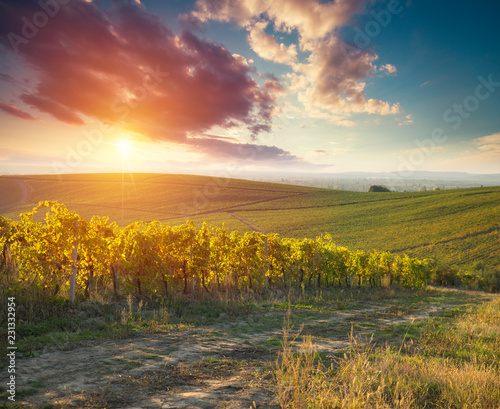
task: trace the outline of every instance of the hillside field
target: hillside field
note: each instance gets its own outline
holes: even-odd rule
[[[285,268],[275,270],[282,275],[283,287],[274,280],[264,286],[246,284],[234,273],[244,268],[250,278],[250,264],[237,267],[216,257],[216,277],[233,274],[234,286],[209,280],[207,289],[201,260],[210,260],[202,250],[208,241],[186,241],[186,247],[151,246],[163,240],[140,241],[132,233],[130,243],[147,243],[143,246],[118,247],[116,290],[90,256],[78,258],[79,295],[76,302],[68,302],[50,278],[60,278],[57,262],[46,277],[31,279],[37,262],[24,265],[28,280],[7,262],[0,270],[0,316],[15,314],[15,332],[5,319],[0,325],[0,408],[131,408],[136,407],[207,408],[382,408],[494,408],[500,405],[500,295],[469,290],[406,286],[398,281],[380,286],[355,281],[354,285],[320,285],[319,272],[317,283],[286,286]],[[0,216],[18,220],[20,213],[31,211],[41,201],[57,201],[87,220],[95,215],[104,216],[123,227],[140,220],[179,225],[191,219],[199,226],[205,221],[243,232],[254,230],[300,239],[330,233],[338,245],[355,249],[387,251],[458,265],[464,271],[500,272],[499,219],[500,187],[408,193],[363,193],[197,176],[146,174],[91,174],[63,176],[0,176]],[[25,240],[21,249],[49,248],[39,237],[62,243],[56,230],[35,229],[33,223],[18,229]],[[14,358],[7,358],[8,342],[15,342],[16,385],[13,391],[7,369]],[[259,254],[257,243],[232,241],[231,248],[245,249],[244,254]],[[138,276],[146,288],[156,290],[162,276],[165,293],[144,297]],[[161,266],[160,276],[146,280],[148,258],[151,265]],[[93,241],[85,242],[80,234],[79,252],[101,248]],[[190,262],[178,263],[169,254],[189,254]],[[176,245],[190,235],[168,235]],[[191,291],[180,291],[183,280],[185,290],[191,273]],[[30,231],[39,232],[29,247]],[[193,278],[198,271],[204,290]],[[302,265],[315,265],[312,257]],[[107,243],[103,254],[112,253]],[[34,219],[43,218],[43,209]],[[16,402],[6,401],[15,395]]]
[[[338,244],[353,249],[389,251],[424,258],[431,257],[442,263],[466,267],[480,266],[495,267],[500,266],[500,187],[489,187],[420,192],[366,193],[324,189],[203,176],[156,174],[81,174],[59,176],[0,176],[0,215],[17,220],[19,213],[29,211],[42,200],[57,200],[86,219],[94,215],[106,216],[123,226],[138,220],[149,221],[156,220],[173,225],[180,224],[190,219],[199,225],[204,221],[217,225],[225,224],[229,230],[256,230],[291,237],[314,237],[323,233],[330,233]]]

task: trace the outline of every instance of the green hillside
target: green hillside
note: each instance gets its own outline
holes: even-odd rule
[[[189,218],[200,224],[204,221],[219,225],[223,223],[231,230],[247,231],[253,229],[268,232],[276,232],[288,237],[314,237],[325,232],[330,233],[338,244],[354,249],[400,252],[419,257],[433,257],[442,262],[462,266],[470,266],[480,262],[487,266],[500,266],[500,244],[498,231],[500,223],[500,187],[475,188],[424,192],[392,193],[363,193],[200,176],[184,175],[143,174],[127,175],[122,179],[122,174],[86,174],[82,175],[50,176],[0,176],[0,215],[16,219],[20,212],[29,211],[41,200],[57,200],[87,219],[94,215],[107,216],[122,226],[137,220],[158,220],[171,224],[182,223]]]

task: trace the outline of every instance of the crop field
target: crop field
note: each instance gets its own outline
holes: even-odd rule
[[[296,238],[315,237],[324,233],[330,233],[337,244],[353,249],[386,251],[405,253],[422,258],[434,257],[437,261],[462,267],[470,267],[479,261],[490,267],[500,266],[500,244],[498,230],[500,226],[500,187],[475,188],[421,192],[367,193],[333,190],[202,176],[149,174],[87,174],[83,175],[47,176],[0,176],[0,215],[16,219],[20,212],[29,211],[42,200],[57,200],[82,216],[89,218],[93,215],[107,216],[122,226],[139,220],[146,221],[158,220],[171,225],[183,224],[189,218],[199,226],[205,221],[219,226],[224,223],[229,230],[249,231],[254,230]]]
[[[67,408],[374,408],[495,408],[500,406],[500,298],[497,294],[426,286],[423,280],[412,281],[428,262],[402,256],[437,260],[446,285],[455,284],[445,268],[455,265],[464,269],[463,281],[475,270],[497,272],[500,265],[499,227],[500,187],[411,193],[361,193],[197,176],[141,174],[127,175],[93,175],[0,177],[0,215],[16,220],[43,201],[57,201],[82,217],[76,269],[77,302],[68,302],[66,278],[73,241],[71,215],[63,205],[44,204],[32,219],[25,217],[2,232],[13,239],[0,267],[0,310],[3,317],[15,298],[16,373],[16,403],[8,401],[7,322],[0,322],[0,408],[58,409]],[[321,260],[333,262],[342,254],[362,266],[379,275],[380,260],[357,250],[400,253],[393,258],[384,280],[335,280],[327,275],[341,268],[319,267]],[[205,221],[214,226],[225,225],[232,235],[201,227]],[[93,215],[107,216],[125,231],[98,219],[88,222]],[[304,243],[326,232],[332,236],[316,238],[307,258]],[[416,269],[404,280],[395,279],[408,266]],[[271,238],[272,232],[281,234],[283,243]],[[492,274],[487,281],[494,285],[498,277]],[[275,267],[265,272],[265,260]],[[61,255],[47,251],[59,246]],[[232,249],[222,238],[231,237]],[[54,217],[42,223],[44,213]],[[135,224],[157,220],[163,223]]]
[[[182,218],[201,213],[218,213],[238,206],[285,197],[300,193],[284,185],[270,185],[265,187],[261,184],[236,180],[177,175],[154,175],[142,174],[126,175],[122,181],[122,175],[114,174],[90,175],[69,175],[60,180],[55,176],[0,177],[0,189],[3,193],[0,205],[5,216],[16,217],[20,212],[29,210],[41,200],[57,200],[85,217],[97,214],[107,217],[123,225],[139,220],[157,220],[164,221],[174,218]]]

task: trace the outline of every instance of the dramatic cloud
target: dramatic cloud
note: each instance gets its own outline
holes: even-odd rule
[[[306,64],[295,64],[295,71],[302,74],[302,81],[298,82],[299,99],[307,106],[315,106],[328,109],[329,112],[340,115],[349,115],[353,113],[364,113],[384,115],[399,113],[399,104],[390,105],[389,103],[374,99],[367,99],[365,95],[365,84],[363,80],[371,75],[376,69],[374,62],[377,58],[375,54],[362,50],[355,50],[347,45],[344,41],[331,35],[329,38],[309,44],[310,56]]]
[[[388,63],[378,68],[374,63],[378,57],[372,50],[353,47],[338,37],[339,29],[348,24],[353,16],[363,11],[365,0],[338,0],[327,2],[316,0],[198,0],[190,18],[203,22],[213,20],[221,22],[235,21],[249,32],[248,41],[253,50],[263,59],[289,65],[294,72],[285,76],[289,81],[288,91],[297,95],[299,101],[303,103],[306,113],[314,117],[327,119],[341,126],[352,126],[356,123],[346,118],[356,113],[364,113],[380,115],[397,114],[400,110],[399,104],[382,101],[366,97],[366,79],[377,73],[389,75],[398,72],[394,65]],[[271,24],[275,32],[291,33],[295,30],[298,35],[297,44],[284,45],[277,42],[274,36],[263,30]],[[310,56],[298,62],[297,48]]]
[[[250,77],[251,71],[245,58],[230,53],[224,46],[200,39],[187,30],[178,35],[166,28],[159,17],[149,14],[139,2],[128,0],[113,1],[110,10],[101,9],[100,2],[74,0],[59,8],[56,16],[48,17],[44,26],[25,28],[37,13],[44,13],[36,0],[18,0],[14,2],[0,0],[0,43],[5,51],[17,52],[34,74],[37,86],[27,92],[19,91],[19,98],[25,103],[66,123],[80,125],[92,118],[108,123],[118,123],[129,130],[141,133],[152,138],[187,142],[186,132],[203,132],[214,126],[228,126],[232,123],[244,124],[253,134],[270,129],[274,98],[266,87],[261,87]]]
[[[20,109],[14,105],[10,104],[7,104],[0,102],[0,110],[1,110],[13,116],[24,119],[29,120],[36,121],[40,121],[40,119],[34,117],[30,114]]]
[[[192,12],[191,16],[203,22],[211,20],[223,22],[235,20],[243,27],[254,24],[259,17],[264,17],[274,22],[278,30],[287,32],[297,29],[301,37],[305,40],[319,39],[334,31],[338,27],[346,24],[352,17],[363,9],[364,0],[337,0],[333,2],[321,2],[317,0],[197,0],[196,5],[196,10]]]

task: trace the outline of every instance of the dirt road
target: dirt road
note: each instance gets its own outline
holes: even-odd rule
[[[85,342],[47,348],[36,357],[17,359],[17,401],[27,407],[44,407],[136,408],[276,408],[273,389],[272,364],[280,347],[284,311],[273,310],[268,312],[254,312],[242,318],[219,317],[214,324],[197,327],[176,326],[167,332],[155,333],[139,332],[127,339]],[[302,332],[312,334],[319,349],[328,356],[349,347],[348,334],[353,326],[361,337],[377,332],[385,332],[397,326],[407,325],[457,306],[457,302],[446,304],[438,297],[430,300],[410,302],[403,306],[396,302],[379,301],[360,304],[338,305],[313,311],[308,307],[292,310],[291,315],[295,333],[302,323],[304,327]],[[2,370],[0,375],[1,385],[5,384],[6,371]]]

